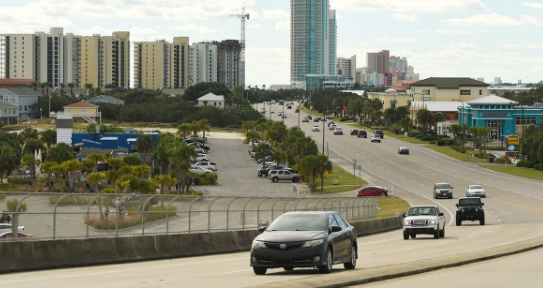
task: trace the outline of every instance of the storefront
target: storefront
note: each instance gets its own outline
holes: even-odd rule
[[[543,108],[537,107],[519,106],[518,103],[495,95],[491,95],[471,101],[459,108],[459,125],[466,124],[470,127],[490,127],[490,141],[503,140],[510,135],[517,135],[522,136],[523,129],[531,124],[537,124],[542,122]]]

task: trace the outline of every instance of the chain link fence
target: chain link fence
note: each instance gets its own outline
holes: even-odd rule
[[[268,224],[282,213],[294,211],[336,211],[349,221],[356,221],[376,218],[379,197],[366,197],[362,198],[350,197],[247,197],[221,196],[167,195],[117,194],[89,194],[15,193],[7,193],[6,201],[0,207],[3,222],[0,231],[0,241],[6,241],[30,239],[59,239],[117,237],[227,231],[254,229]],[[11,200],[17,200],[17,207],[11,211],[4,209],[6,203]],[[9,216],[11,224],[5,222]]]

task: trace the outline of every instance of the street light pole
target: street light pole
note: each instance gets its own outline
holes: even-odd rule
[[[42,108],[40,108],[40,124],[43,124],[42,113]]]
[[[324,136],[325,132],[325,127],[326,117],[325,119],[326,113],[326,109],[323,109],[323,124],[322,131],[323,129],[322,140],[322,154],[325,155],[325,150],[324,152],[325,148],[324,141],[325,140]]]
[[[463,151],[465,154],[465,123],[464,125],[465,110],[464,112],[465,107],[464,102],[460,100],[455,100],[453,101],[458,101],[462,103],[462,137],[462,145]]]

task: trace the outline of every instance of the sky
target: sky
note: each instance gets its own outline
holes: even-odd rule
[[[459,77],[484,78],[485,82],[494,83],[494,77],[500,77],[503,82],[517,83],[519,79],[524,83],[543,81],[543,0],[330,0],[330,6],[337,11],[337,57],[357,56],[357,67],[365,67],[367,53],[385,49],[390,51],[390,55],[405,57],[422,79],[430,77]],[[32,0],[0,0],[0,33],[33,33],[37,31],[49,31],[50,27],[63,27],[64,31],[84,36],[96,34],[111,35],[113,31],[129,30],[131,41],[146,41],[165,40],[171,42],[174,36],[188,36],[191,42],[240,39],[241,21],[231,14],[240,14],[242,6],[250,16],[246,23],[246,85],[257,86],[290,83],[290,0]]]

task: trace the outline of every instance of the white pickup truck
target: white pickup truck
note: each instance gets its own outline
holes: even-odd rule
[[[403,236],[406,241],[410,238],[408,237],[415,238],[417,234],[429,234],[434,236],[434,240],[445,237],[445,226],[446,220],[443,213],[439,209],[437,206],[431,205],[426,205],[424,206],[416,206],[410,207],[407,214],[402,215],[403,219],[402,226],[403,224]]]

